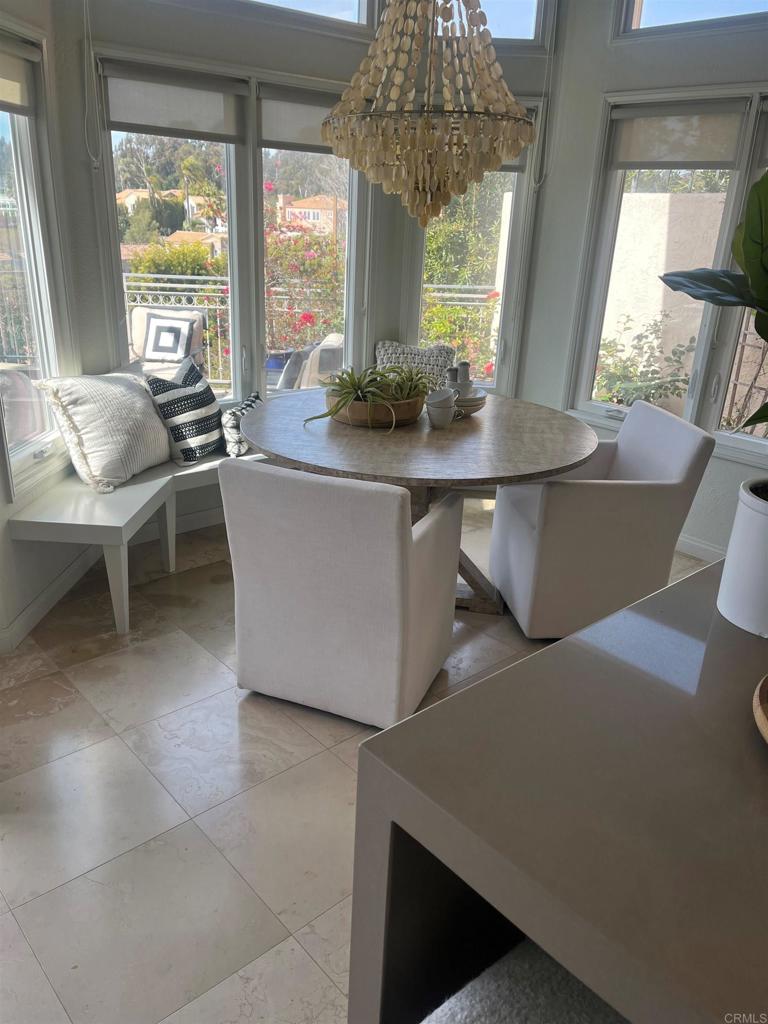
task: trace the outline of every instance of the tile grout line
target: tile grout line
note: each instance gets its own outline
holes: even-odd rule
[[[12,908],[10,912],[31,952],[39,966],[61,1008],[70,1024],[73,1024],[72,1019],[61,997],[48,974],[43,964],[34,948],[21,923],[16,916]]]
[[[349,893],[331,907],[319,914],[300,929],[291,933],[291,937],[293,937],[309,957],[341,994],[344,999],[348,1001],[348,993],[345,993],[325,969],[322,965],[304,945],[299,937],[299,931],[310,926],[321,917],[333,910],[337,908],[348,899],[352,897],[353,893]]]

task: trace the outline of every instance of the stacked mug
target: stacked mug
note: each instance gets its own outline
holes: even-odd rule
[[[446,387],[430,393],[426,398],[427,411],[430,424],[434,429],[445,429],[457,418],[463,417],[463,412],[456,407],[456,400],[459,395],[458,388]]]

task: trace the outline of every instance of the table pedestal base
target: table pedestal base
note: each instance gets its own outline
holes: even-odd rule
[[[504,605],[502,597],[491,581],[464,551],[460,551],[458,573],[464,582],[457,585],[456,608],[476,613],[503,615]],[[428,513],[431,504],[449,492],[443,489],[424,487],[409,487],[411,498],[411,510],[412,524],[416,523]]]

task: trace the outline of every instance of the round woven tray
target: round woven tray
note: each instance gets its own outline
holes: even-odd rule
[[[753,711],[756,723],[764,739],[768,742],[768,675],[766,675],[756,689],[753,700]]]

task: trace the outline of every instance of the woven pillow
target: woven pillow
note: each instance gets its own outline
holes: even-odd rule
[[[249,450],[249,444],[242,436],[240,428],[242,417],[256,406],[261,400],[259,394],[254,392],[238,406],[227,410],[222,415],[222,427],[227,454],[231,457],[239,457],[246,454]]]
[[[171,457],[178,464],[183,465],[193,463],[223,448],[222,417],[221,411],[210,385],[189,357],[182,363],[174,377],[170,380],[155,376],[147,376],[147,383],[158,411],[167,426],[170,437]]]
[[[452,347],[447,345],[436,345],[429,348],[419,348],[391,341],[380,341],[376,346],[376,361],[379,368],[391,365],[401,365],[414,366],[436,377],[441,386],[445,382],[447,369],[455,364],[456,352]]]
[[[169,444],[167,432],[155,409],[152,399],[143,380],[129,373],[113,373],[108,375],[53,378],[38,382],[37,387],[45,393],[75,469],[81,479],[96,491],[107,493],[136,474],[169,459]]]

